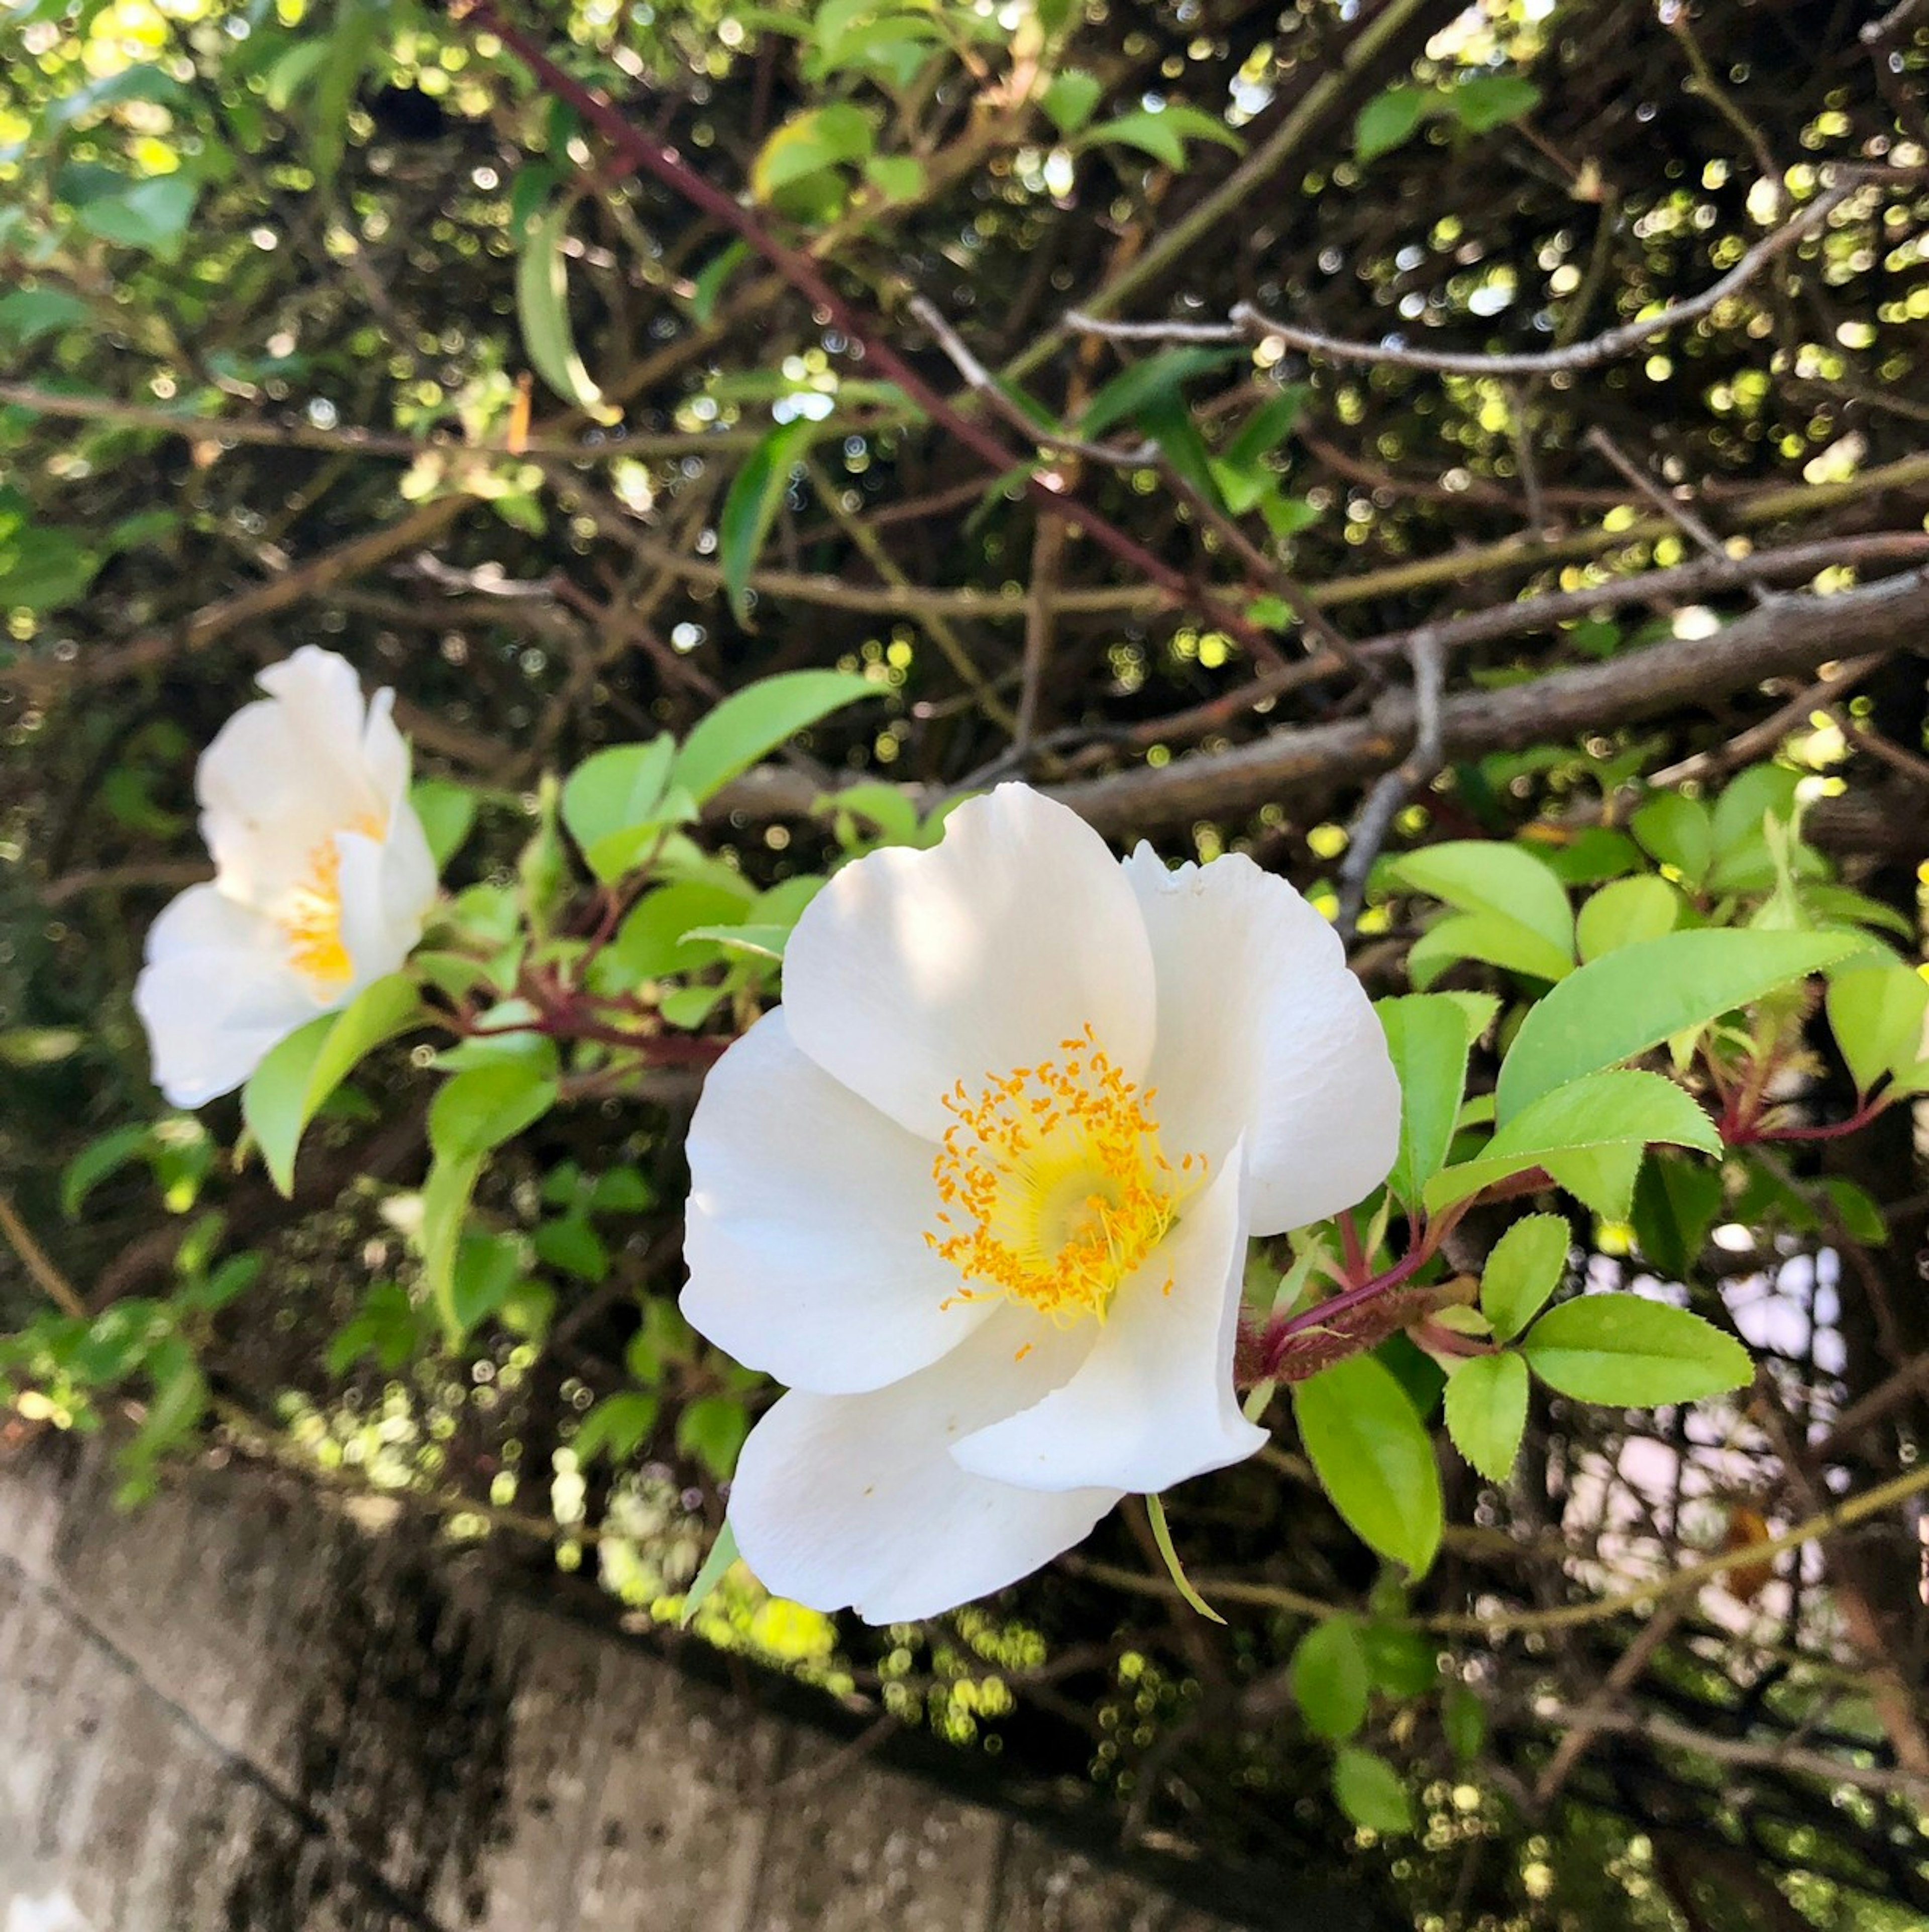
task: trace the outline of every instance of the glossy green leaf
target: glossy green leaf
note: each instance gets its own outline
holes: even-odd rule
[[[1407,890],[1425,893],[1460,910],[1516,925],[1541,940],[1563,969],[1574,960],[1574,921],[1564,886],[1545,864],[1520,847],[1486,840],[1451,841],[1402,854],[1389,868],[1393,878]]]
[[[482,1157],[542,1118],[555,1102],[558,1091],[554,1048],[549,1053],[525,1055],[466,1069],[449,1078],[436,1093],[428,1114],[428,1141],[439,1160],[454,1162]]]
[[[707,326],[714,317],[724,290],[733,274],[752,254],[748,242],[737,240],[720,250],[700,271],[692,282],[689,304],[692,319],[700,326]]]
[[[1295,1646],[1288,1668],[1293,1695],[1310,1729],[1320,1736],[1338,1742],[1355,1735],[1366,1719],[1370,1692],[1368,1667],[1357,1623],[1351,1618],[1334,1617],[1315,1624]]]
[[[740,622],[748,622],[749,580],[794,475],[820,430],[814,422],[801,418],[773,428],[754,448],[733,478],[718,519],[718,559],[731,608]]]
[[[1431,1437],[1392,1371],[1369,1354],[1337,1362],[1294,1387],[1294,1406],[1301,1440],[1327,1493],[1341,1516],[1368,1546],[1418,1575],[1429,1568],[1438,1546],[1443,1523],[1443,1499]]]
[[[1753,1364],[1745,1347],[1688,1310],[1626,1293],[1586,1294],[1549,1311],[1530,1330],[1520,1349],[1534,1374],[1556,1390],[1579,1400],[1618,1406],[1640,1407],[1696,1400],[1744,1386],[1752,1378]]]
[[[1399,1772],[1384,1758],[1349,1744],[1341,1748],[1336,1757],[1334,1773],[1334,1792],[1339,1806],[1352,1823],[1384,1836],[1408,1834],[1414,1828],[1412,1801]]]
[[[478,808],[477,796],[471,788],[440,778],[418,780],[410,789],[410,800],[422,826],[439,873],[460,848],[473,828]]]
[[[1088,124],[1102,94],[1102,85],[1095,76],[1082,70],[1071,68],[1057,73],[1040,98],[1040,105],[1062,135],[1075,135]]]
[[[515,286],[518,320],[530,363],[558,396],[607,425],[621,420],[621,410],[610,404],[585,368],[576,347],[568,311],[565,251],[571,202],[567,199],[528,220],[519,243]]]
[[[1444,1415],[1450,1437],[1460,1453],[1474,1468],[1493,1482],[1505,1482],[1512,1473],[1527,1420],[1529,1385],[1528,1368],[1519,1354],[1509,1351],[1465,1359],[1449,1376],[1444,1396]]]
[[[875,136],[870,119],[860,108],[848,102],[834,102],[826,106],[803,110],[791,116],[769,137],[753,164],[750,176],[753,194],[759,201],[766,201],[785,187],[830,167],[864,160],[872,153]]]
[[[806,670],[781,674],[751,684],[723,700],[697,724],[675,758],[672,782],[684,788],[700,804],[773,749],[830,714],[860,700],[884,695],[883,688],[858,675],[830,670]]]
[[[1566,1220],[1557,1215],[1544,1213],[1526,1216],[1507,1228],[1490,1254],[1480,1279],[1480,1306],[1498,1342],[1509,1341],[1528,1325],[1558,1288],[1565,1274],[1572,1236]]]
[[[1639,1151],[1648,1144],[1670,1143],[1718,1153],[1721,1144],[1714,1124],[1691,1097],[1674,1082],[1656,1074],[1627,1070],[1594,1073],[1542,1095],[1500,1126],[1486,1148],[1473,1160],[1445,1168],[1424,1190],[1425,1204],[1432,1213],[1510,1175],[1540,1166],[1565,1186],[1598,1172],[1592,1168],[1572,1168],[1567,1157],[1618,1148]],[[1625,1204],[1602,1206],[1590,1198],[1588,1204],[1612,1218],[1624,1218]],[[1631,1190],[1634,1177],[1633,1167],[1625,1169],[1625,1184]]]
[[[1650,874],[1614,880],[1591,895],[1581,908],[1576,920],[1576,941],[1581,959],[1589,962],[1626,945],[1660,936],[1674,929],[1684,907],[1679,895],[1666,880]]]
[[[1408,978],[1418,990],[1424,991],[1454,964],[1470,958],[1540,979],[1558,980],[1571,969],[1570,953],[1503,914],[1484,913],[1451,914],[1433,922],[1408,950]]]
[[[1497,1116],[1503,1124],[1542,1095],[1588,1073],[1612,1066],[1803,978],[1852,951],[1858,942],[1850,934],[1711,928],[1681,930],[1622,947],[1580,968],[1558,984],[1529,1011],[1507,1056],[1497,1088]]]
[[[54,610],[76,602],[86,593],[100,568],[100,556],[73,532],[57,527],[39,526],[19,530],[0,544],[0,611],[19,608],[38,613]]]
[[[28,346],[43,336],[75,328],[88,321],[92,312],[85,302],[64,290],[51,287],[16,289],[0,298],[0,339],[20,347]]]
[[[1540,90],[1531,82],[1516,74],[1474,75],[1445,92],[1445,107],[1468,134],[1479,134],[1518,120],[1532,110],[1540,102]]]
[[[422,1255],[424,1282],[442,1322],[445,1336],[452,1344],[459,1342],[466,1332],[456,1300],[456,1270],[459,1249],[468,1210],[481,1171],[483,1156],[478,1154],[452,1157],[439,1155],[433,1160],[422,1190],[418,1240]]]
[[[295,1160],[302,1134],[316,1112],[362,1058],[377,1046],[416,1025],[421,1014],[419,994],[412,978],[398,973],[374,982],[338,1013],[324,1015],[279,1042],[262,1061],[244,1087],[242,1099],[243,1118],[259,1146],[273,1184],[284,1196],[292,1194]]]
[[[560,814],[564,826],[587,857],[601,847],[608,857],[616,856],[610,844],[626,832],[658,826],[676,756],[675,740],[666,732],[647,742],[610,746],[591,754],[572,772],[561,789]],[[627,866],[619,865],[609,877],[620,877]]]
[[[103,240],[150,254],[164,262],[178,260],[200,194],[200,182],[184,171],[134,182],[119,193],[88,200],[76,211],[80,226]]]
[[[1898,965],[1844,972],[1832,978],[1826,994],[1826,1009],[1830,1027],[1858,1091],[1865,1094],[1885,1075],[1912,1066],[1923,1053],[1925,1016],[1929,1016],[1929,982],[1912,967]]]
[[[1691,887],[1699,886],[1706,878],[1714,857],[1714,835],[1709,809],[1702,801],[1673,793],[1660,793],[1634,813],[1629,827],[1639,842],[1654,859],[1678,870]]]
[[[1185,382],[1206,372],[1245,358],[1246,351],[1188,346],[1156,352],[1125,369],[1102,386],[1081,414],[1078,427],[1082,436],[1090,439],[1100,436],[1120,422],[1138,418],[1143,409],[1161,398],[1176,395]]]
[[[1399,1150],[1387,1183],[1395,1195],[1410,1205],[1418,1204],[1422,1187],[1445,1162],[1464,1090],[1471,1041],[1468,1015],[1444,995],[1420,995],[1383,1000],[1375,1004],[1401,1090],[1402,1109]]]
[[[1412,137],[1435,104],[1430,91],[1402,85],[1388,88],[1365,104],[1355,118],[1354,138],[1356,158],[1364,163],[1400,146]]]
[[[622,1390],[604,1398],[586,1414],[570,1444],[580,1465],[585,1465],[600,1454],[618,1466],[630,1461],[654,1430],[661,1408],[660,1399],[652,1393],[640,1390]]]

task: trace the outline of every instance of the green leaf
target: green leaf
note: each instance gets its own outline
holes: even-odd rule
[[[1181,170],[1186,166],[1185,137],[1211,140],[1240,152],[1243,145],[1238,136],[1216,119],[1195,108],[1169,102],[1158,109],[1136,110],[1090,128],[1082,138],[1081,146],[1114,143],[1135,147],[1170,169]]]
[[[1529,1333],[1521,1349],[1536,1376],[1558,1392],[1581,1401],[1629,1407],[1694,1401],[1744,1386],[1752,1378],[1753,1365],[1747,1348],[1700,1317],[1685,1310],[1626,1293],[1586,1294],[1549,1311]]]
[[[740,922],[749,903],[748,896],[704,880],[686,880],[659,888],[646,895],[624,920],[607,954],[627,984],[692,970],[716,958],[716,950],[697,945],[683,948],[684,934],[703,926],[735,924]]]
[[[622,1390],[604,1398],[586,1413],[570,1444],[580,1465],[585,1465],[600,1454],[615,1466],[629,1462],[654,1430],[660,1410],[660,1398],[643,1390]]]
[[[466,1234],[458,1238],[448,1303],[460,1331],[466,1335],[503,1306],[522,1272],[519,1244],[512,1238],[496,1234]]]
[[[1058,72],[1041,96],[1040,104],[1062,135],[1072,136],[1087,124],[1102,94],[1102,85],[1096,76],[1082,70],[1073,68]]]
[[[727,1480],[734,1468],[737,1456],[748,1432],[748,1418],[742,1399],[733,1394],[702,1396],[685,1407],[677,1420],[675,1442],[679,1452],[696,1456],[718,1480]]]
[[[412,978],[398,973],[375,981],[338,1013],[325,1014],[279,1042],[261,1062],[242,1089],[242,1118],[259,1145],[273,1184],[284,1197],[292,1195],[295,1160],[302,1134],[317,1112],[358,1064],[378,1046],[415,1026],[420,1017],[420,996]]]
[[[1479,1695],[1463,1682],[1450,1682],[1442,1693],[1441,1715],[1443,1730],[1450,1749],[1457,1762],[1464,1766],[1478,1759],[1485,1746],[1488,1730],[1486,1706]]]
[[[1248,470],[1257,466],[1297,427],[1312,393],[1309,385],[1297,384],[1287,386],[1268,400],[1247,419],[1224,452],[1223,462],[1235,469]]]
[[[20,608],[38,613],[52,610],[75,602],[86,593],[100,566],[100,557],[70,530],[43,526],[20,530],[0,544],[0,610]]]
[[[1539,1097],[1584,1075],[1613,1066],[1804,978],[1855,950],[1858,940],[1849,934],[1711,928],[1681,930],[1622,947],[1581,968],[1562,981],[1529,1011],[1506,1058],[1497,1088],[1497,1116],[1503,1124]]]
[[[604,884],[620,878],[660,834],[667,822],[662,810],[676,756],[675,740],[667,732],[646,742],[613,746],[592,754],[572,771],[561,790],[560,809],[562,823]]]
[[[1121,421],[1138,418],[1147,406],[1178,393],[1184,382],[1244,356],[1246,351],[1190,346],[1159,352],[1121,371],[1099,389],[1080,416],[1078,427],[1082,438],[1095,439]]]
[[[1403,1563],[1416,1576],[1427,1570],[1438,1546],[1444,1520],[1442,1490],[1430,1436],[1393,1372],[1370,1355],[1358,1355],[1335,1364],[1294,1387],[1294,1406],[1302,1442],[1333,1505],[1356,1534],[1378,1553]]]
[[[93,1188],[146,1151],[154,1130],[148,1123],[139,1123],[118,1128],[88,1142],[68,1166],[61,1178],[61,1202],[63,1212],[69,1220],[76,1216]]]
[[[1574,921],[1565,889],[1546,866],[1520,847],[1494,842],[1470,840],[1447,842],[1402,854],[1389,869],[1394,878],[1409,890],[1426,893],[1462,911],[1520,928],[1541,943],[1551,970],[1540,970],[1539,976],[1558,978],[1574,959]]]
[[[1336,1758],[1334,1772],[1334,1793],[1342,1811],[1353,1825],[1386,1836],[1411,1833],[1414,1826],[1410,1798],[1397,1771],[1384,1757],[1348,1744],[1342,1748]]]
[[[706,328],[712,320],[724,290],[734,272],[752,254],[748,243],[740,240],[730,244],[714,256],[694,278],[688,302],[693,321]]]
[[[1832,1030],[1859,1093],[1866,1094],[1884,1075],[1912,1066],[1923,1052],[1925,1015],[1929,1015],[1929,983],[1913,967],[1897,965],[1846,972],[1833,977],[1826,992],[1826,1009]]]
[[[864,178],[886,202],[900,204],[916,202],[926,193],[929,179],[924,163],[912,156],[880,156],[872,158],[864,164]]]
[[[1444,94],[1446,106],[1466,133],[1478,135],[1522,118],[1540,104],[1541,92],[1533,83],[1517,75],[1480,75],[1464,80]]]
[[[1478,1472],[1496,1483],[1505,1482],[1512,1473],[1527,1419],[1529,1379],[1526,1366],[1519,1354],[1505,1352],[1466,1358],[1449,1375],[1444,1395],[1444,1416],[1450,1438],[1463,1457]]]
[[[1416,988],[1424,991],[1453,964],[1470,958],[1538,979],[1558,980],[1570,971],[1571,963],[1568,953],[1505,915],[1486,913],[1451,914],[1433,923],[1408,950],[1408,976]]]
[[[772,749],[826,716],[861,699],[883,695],[880,686],[856,674],[828,670],[806,670],[784,673],[754,682],[722,700],[694,727],[676,758],[673,778],[701,804]]]
[[[1354,1619],[1336,1616],[1314,1624],[1294,1648],[1289,1667],[1290,1687],[1309,1727],[1319,1736],[1338,1742],[1353,1736],[1365,1720],[1370,1691],[1367,1662]]]
[[[1708,808],[1701,800],[1665,792],[1652,798],[1634,814],[1629,826],[1636,840],[1656,860],[1678,870],[1691,888],[1698,888],[1706,879],[1714,856],[1714,834]]]
[[[1182,1600],[1198,1615],[1214,1623],[1223,1626],[1226,1620],[1210,1606],[1191,1582],[1177,1551],[1161,1496],[1154,1492],[1144,1496],[1144,1501],[1155,1545]]]
[[[1684,906],[1678,894],[1666,880],[1649,874],[1615,880],[1592,894],[1582,906],[1576,921],[1576,940],[1582,960],[1590,961],[1627,945],[1662,935],[1674,929]]]
[[[1560,1285],[1566,1270],[1571,1237],[1567,1222],[1558,1215],[1543,1213],[1527,1216],[1507,1228],[1490,1254],[1480,1280],[1480,1306],[1498,1342],[1509,1341],[1529,1324]]]
[[[1593,1073],[1540,1096],[1502,1126],[1476,1158],[1445,1169],[1426,1185],[1424,1196],[1429,1212],[1436,1212],[1510,1175],[1540,1166],[1606,1219],[1624,1220],[1630,1204],[1619,1196],[1622,1182],[1630,1192],[1641,1150],[1652,1144],[1672,1144],[1718,1153],[1721,1144],[1714,1124],[1686,1091],[1661,1076],[1634,1070]],[[1618,1149],[1632,1158],[1603,1169],[1599,1163],[1574,1159]]]
[[[552,1108],[559,1092],[553,1046],[548,1054],[526,1055],[467,1069],[453,1076],[437,1091],[428,1111],[428,1139],[438,1161],[455,1162],[479,1159],[528,1127]]]
[[[686,1628],[704,1601],[712,1594],[728,1570],[740,1559],[733,1529],[727,1521],[686,1592],[679,1616],[679,1628]]]
[[[828,168],[868,158],[874,149],[874,134],[870,119],[854,104],[839,102],[800,111],[773,132],[754,160],[751,172],[752,191],[758,200],[768,202],[781,188]]]
[[[570,320],[564,252],[571,203],[568,199],[530,219],[524,229],[519,244],[515,288],[518,321],[530,363],[557,395],[607,426],[620,421],[622,411],[608,403],[587,371],[576,349]]]
[[[814,422],[801,418],[776,427],[758,443],[732,480],[718,519],[718,557],[731,609],[740,623],[749,622],[748,582],[794,473],[821,431]]]
[[[1356,118],[1354,137],[1356,159],[1364,164],[1402,145],[1412,136],[1436,103],[1431,92],[1406,85],[1389,88],[1364,104]]]
[[[1471,1041],[1468,1016],[1446,996],[1421,994],[1379,1000],[1375,1004],[1400,1087],[1402,1108],[1399,1150],[1387,1185],[1408,1206],[1418,1205],[1423,1186],[1445,1163],[1465,1086]]]
[[[478,804],[475,793],[467,787],[444,780],[431,778],[416,782],[410,790],[410,802],[422,825],[439,873],[466,841],[474,825]]]
[[[442,1323],[445,1336],[452,1345],[459,1342],[466,1332],[456,1301],[456,1264],[467,1212],[482,1166],[482,1155],[457,1157],[436,1156],[432,1162],[421,1192],[422,1213],[418,1238],[422,1252],[424,1281]]]
[[[691,928],[683,937],[688,943],[707,942],[728,952],[742,953],[778,962],[782,960],[786,942],[793,927],[788,925],[752,922],[740,924],[704,926]]]
[[[1724,1187],[1720,1171],[1704,1163],[1658,1156],[1646,1166],[1636,1190],[1632,1217],[1636,1243],[1641,1253],[1655,1270],[1671,1280],[1685,1280],[1699,1263],[1708,1233],[1724,1203]]]
[[[92,313],[84,301],[63,290],[53,288],[17,289],[0,298],[0,338],[20,347],[28,346],[42,336],[74,328],[87,322]]]
[[[119,193],[88,200],[76,211],[80,225],[97,237],[116,244],[139,249],[169,263],[177,260],[200,194],[200,182],[183,171],[135,182]]]

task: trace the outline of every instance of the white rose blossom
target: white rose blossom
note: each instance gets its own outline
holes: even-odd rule
[[[155,1081],[172,1105],[194,1108],[242,1084],[278,1041],[400,966],[419,938],[436,889],[436,866],[409,794],[410,751],[392,719],[393,692],[383,688],[366,704],[354,668],[336,654],[308,646],[259,676],[268,697],[244,706],[222,728],[199,761],[196,785],[202,834],[215,862],[217,878],[176,898],[150,928],[134,1002],[149,1036]]]
[[[713,1343],[790,1386],[744,1445],[728,1508],[740,1552],[768,1588],[822,1610],[851,1606],[874,1624],[932,1616],[1013,1582],[1081,1540],[1126,1492],[1149,1493],[1250,1456],[1267,1438],[1240,1413],[1232,1373],[1247,1240],[1321,1220],[1358,1202],[1384,1178],[1396,1152],[1401,1100],[1381,1028],[1331,927],[1291,886],[1238,854],[1171,871],[1144,844],[1123,865],[1071,811],[1016,784],[960,806],[935,849],[878,850],[837,874],[802,916],[786,949],[784,1004],[760,1019],[710,1071],[690,1130],[686,1315]]]

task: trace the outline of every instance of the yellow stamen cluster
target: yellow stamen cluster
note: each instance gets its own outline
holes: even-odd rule
[[[319,842],[310,852],[307,872],[284,903],[278,920],[288,939],[290,963],[308,980],[320,997],[332,998],[349,984],[354,974],[352,962],[341,938],[340,859],[334,836]],[[370,814],[364,814],[349,829],[374,838],[382,836],[382,826]]]
[[[1082,1035],[1059,1042],[1063,1058],[992,1076],[974,1098],[960,1081],[943,1103],[954,1116],[933,1168],[941,1206],[926,1241],[963,1276],[962,1298],[1003,1294],[1031,1305],[1061,1327],[1094,1313],[1102,1319],[1120,1282],[1143,1264],[1168,1233],[1183,1199],[1203,1178],[1204,1160],[1188,1154],[1175,1168],[1162,1152],[1150,1106],[1156,1090],[1139,1090],[1098,1046],[1089,1023]]]

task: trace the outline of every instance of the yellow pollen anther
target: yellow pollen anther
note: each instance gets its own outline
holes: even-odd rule
[[[353,978],[352,964],[341,937],[340,859],[334,836],[319,842],[309,853],[308,870],[283,904],[278,921],[288,940],[290,963],[308,980],[319,997],[331,998],[341,992]],[[347,829],[372,838],[380,838],[383,827],[372,814],[364,814]]]
[[[1150,1090],[1142,1091],[1111,1062],[1088,1026],[1081,1036],[1059,1043],[1067,1058],[990,1075],[974,1100],[959,1082],[943,1103],[956,1117],[933,1165],[943,1234],[926,1233],[927,1243],[961,1273],[961,1300],[1001,1294],[1028,1304],[1062,1327],[1092,1314],[1104,1318],[1116,1291],[1164,1240],[1184,1200],[1202,1181],[1206,1162],[1190,1153],[1176,1172],[1160,1150]]]

